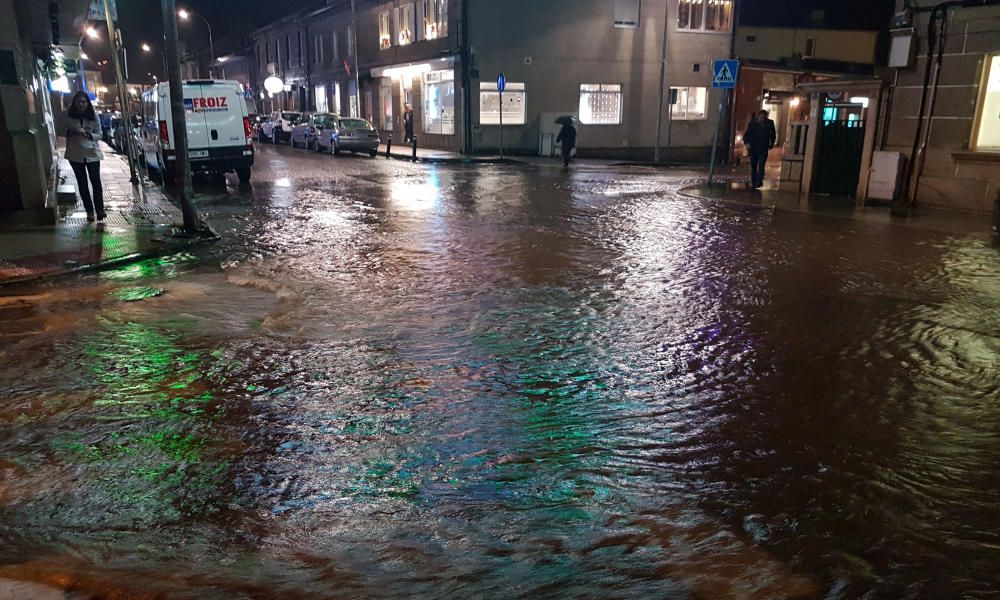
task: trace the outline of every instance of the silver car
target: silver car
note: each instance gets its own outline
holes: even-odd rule
[[[343,151],[369,154],[372,158],[377,154],[380,142],[379,134],[372,124],[365,119],[344,117],[345,118],[337,118],[335,127],[328,131],[325,129],[319,139],[321,152],[327,150],[336,155]]]
[[[324,132],[335,128],[336,124],[337,116],[330,113],[306,113],[299,122],[293,128],[290,135],[290,146],[295,147],[300,146],[304,148],[316,150],[321,150],[318,145],[319,138]]]
[[[271,115],[269,120],[263,123],[260,132],[263,137],[276,144],[284,140],[288,139],[291,130],[301,117],[301,113],[297,111],[274,111]]]

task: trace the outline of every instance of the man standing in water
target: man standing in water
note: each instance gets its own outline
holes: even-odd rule
[[[748,146],[751,169],[751,185],[753,189],[758,189],[763,186],[765,175],[765,169],[770,149],[774,147],[776,140],[776,129],[773,121],[769,119],[769,113],[765,110],[761,110],[748,126],[744,135],[744,143]]]

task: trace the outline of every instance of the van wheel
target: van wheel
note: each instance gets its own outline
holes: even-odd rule
[[[373,158],[375,158],[377,155],[377,150],[372,150],[374,151],[369,152],[369,156]]]
[[[251,171],[250,167],[240,167],[235,170],[238,177],[240,183],[245,184],[250,182],[251,175]]]

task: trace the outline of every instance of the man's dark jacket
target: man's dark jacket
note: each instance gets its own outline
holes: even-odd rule
[[[762,122],[755,118],[747,128],[744,137],[744,143],[748,146],[751,153],[761,153],[766,152],[772,148],[776,142],[776,130],[773,120],[769,119]]]

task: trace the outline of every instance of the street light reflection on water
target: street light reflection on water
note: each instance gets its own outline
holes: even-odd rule
[[[978,238],[686,201],[661,174],[425,167],[348,159],[338,162],[342,180],[292,172],[255,182],[254,196],[209,199],[225,240],[199,252],[110,270],[63,289],[51,286],[19,299],[0,298],[5,338],[0,470],[5,474],[0,513],[8,576],[89,574],[97,591],[127,589],[198,598],[383,596],[620,597],[952,597],[998,584],[995,480],[1000,296],[995,250]]]
[[[395,207],[402,210],[422,211],[435,209],[440,198],[439,182],[436,173],[432,172],[425,177],[417,180],[409,179],[402,179],[394,181],[390,184],[390,199]]]

